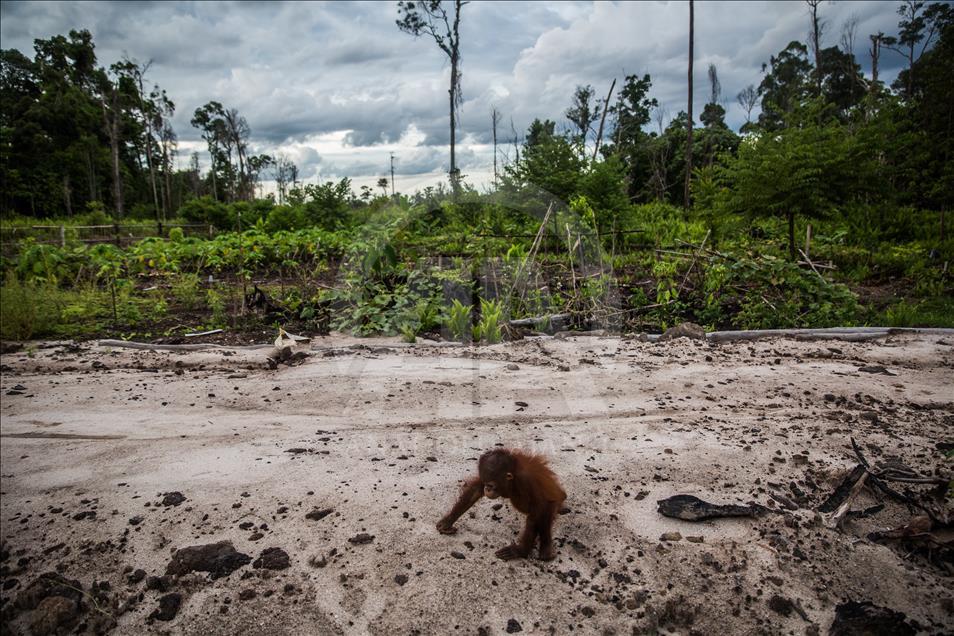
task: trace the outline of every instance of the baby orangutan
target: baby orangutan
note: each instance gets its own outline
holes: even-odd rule
[[[478,475],[468,480],[452,510],[437,523],[437,530],[443,534],[453,534],[457,532],[453,524],[483,496],[493,499],[500,497],[507,498],[518,511],[526,515],[525,526],[518,542],[497,550],[496,556],[505,560],[529,557],[539,537],[539,559],[552,560],[556,555],[552,541],[552,525],[567,496],[543,457],[515,450],[497,449],[483,453],[478,462]]]

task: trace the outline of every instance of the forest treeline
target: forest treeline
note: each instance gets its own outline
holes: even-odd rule
[[[819,215],[848,204],[909,206],[940,211],[950,207],[954,191],[952,160],[952,10],[949,3],[903,2],[897,35],[869,34],[872,74],[866,77],[853,54],[857,26],[846,24],[838,46],[793,41],[766,62],[762,79],[734,97],[749,118],[738,132],[725,123],[726,103],[715,66],[708,69],[710,91],[693,133],[693,203],[714,212]],[[187,200],[203,196],[225,203],[257,199],[261,179],[275,179],[282,204],[298,180],[297,169],[287,158],[249,153],[252,128],[239,112],[214,100],[195,110],[191,122],[206,142],[211,168],[200,174],[198,156],[190,156],[187,170],[176,170],[177,136],[170,123],[176,105],[166,91],[149,81],[149,64],[127,59],[100,68],[89,31],[75,31],[35,42],[33,59],[12,48],[0,52],[0,209],[5,216],[55,217],[102,209],[116,218],[171,218]],[[670,117],[653,96],[651,74],[624,76],[609,102],[589,84],[568,92],[566,121],[533,121],[515,158],[501,173],[500,186],[534,185],[567,201],[584,189],[605,212],[618,212],[629,203],[653,201],[683,202],[686,162],[687,114],[683,110]],[[878,68],[888,54],[904,56],[906,67],[889,88],[879,79]],[[351,192],[351,203],[367,202],[373,193],[366,187],[360,196]]]
[[[554,202],[561,210],[541,247],[564,252],[550,264],[562,270],[537,291],[542,303],[532,307],[523,291],[502,310],[512,317],[567,306],[584,315],[591,299],[615,286],[614,315],[626,314],[641,326],[691,318],[710,326],[813,326],[885,320],[886,296],[863,299],[822,276],[815,263],[826,259],[828,276],[842,283],[915,296],[889,323],[934,324],[950,320],[953,243],[944,225],[954,196],[954,12],[950,3],[901,2],[897,33],[858,34],[856,22],[845,23],[837,45],[827,45],[821,2],[810,0],[809,42],[792,41],[765,62],[761,77],[732,97],[723,94],[716,66],[708,67],[708,99],[691,125],[688,110],[669,115],[654,95],[652,74],[626,75],[606,86],[569,86],[563,119],[536,118],[523,135],[499,130],[504,114],[495,109],[487,117],[494,141],[494,183],[482,193],[468,185],[452,157],[448,185],[397,195],[386,177],[355,192],[349,179],[304,185],[288,157],[252,153],[252,126],[236,109],[213,100],[192,112],[191,122],[205,142],[209,169],[202,172],[197,152],[178,170],[173,98],[149,80],[150,65],[127,59],[100,67],[87,30],[36,41],[33,58],[13,49],[0,51],[0,214],[6,223],[26,228],[36,218],[97,222],[186,220],[244,234],[205,242],[180,236],[165,242],[150,239],[125,251],[106,246],[24,244],[14,259],[4,258],[5,292],[25,281],[57,285],[86,278],[99,290],[135,276],[236,276],[244,283],[256,276],[300,277],[296,263],[312,278],[334,271],[335,263],[358,263],[343,290],[318,287],[301,277],[291,303],[297,316],[310,316],[333,303],[342,328],[391,333],[403,325],[410,306],[424,312],[429,329],[450,319],[446,307],[410,288],[420,274],[412,260],[430,254],[501,258],[512,265],[511,283],[525,274],[544,212]],[[459,62],[461,2],[400,2],[398,28],[415,36],[432,35],[455,69]],[[462,76],[452,69],[449,111],[453,141]],[[900,56],[905,66],[889,86],[879,78],[887,55]],[[858,37],[868,41],[871,73],[865,74],[853,53]],[[726,124],[726,106],[734,100],[747,116],[738,131]],[[584,265],[615,267],[612,280],[586,278]],[[584,236],[592,237],[604,254],[586,253]],[[513,148],[498,166],[498,142]],[[262,194],[264,180],[275,180],[276,193]],[[470,285],[480,277],[463,269],[463,284]],[[691,261],[672,247],[681,245],[696,255]],[[912,310],[932,304],[925,318]],[[692,269],[702,253],[708,261]]]

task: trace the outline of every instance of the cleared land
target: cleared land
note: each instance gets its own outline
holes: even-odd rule
[[[476,348],[328,337],[298,366],[266,370],[264,350],[136,351],[57,343],[2,355],[2,523],[3,623],[15,633],[57,622],[116,628],[113,633],[503,633],[521,628],[524,633],[631,633],[659,629],[682,633],[827,633],[840,602],[866,601],[897,611],[928,633],[954,631],[953,570],[934,554],[866,539],[868,533],[908,524],[915,512],[866,488],[851,506],[858,510],[883,502],[882,511],[829,529],[815,510],[856,463],[849,441],[854,436],[871,462],[901,462],[925,476],[951,474],[954,463],[939,448],[954,438],[954,336],[895,335],[871,343],[774,340],[716,345],[685,339],[659,344],[598,337],[542,338]],[[482,501],[458,523],[459,535],[442,537],[434,528],[481,452],[499,443],[547,453],[570,498],[556,526],[558,557],[554,562],[496,560],[493,549],[509,543],[521,526],[517,512]],[[253,560],[274,546],[288,554],[290,566],[280,570],[246,564],[212,581],[202,572],[161,579],[177,549],[227,540]],[[778,511],[786,499],[795,509],[760,517],[691,523],[660,516],[657,499],[688,493],[716,503],[758,502]],[[42,600],[36,578],[53,571],[82,586],[70,604]],[[941,514],[951,514],[951,495],[936,504]],[[928,488],[911,485],[925,499]],[[680,540],[659,539],[678,531]]]

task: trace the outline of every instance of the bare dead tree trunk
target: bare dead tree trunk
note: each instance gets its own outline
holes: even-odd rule
[[[614,78],[611,84],[610,88],[604,101],[603,111],[597,133],[593,157],[594,162],[598,155],[599,150],[603,134],[606,117],[609,109],[609,102],[614,89],[615,88],[616,78]]]
[[[818,8],[822,0],[806,0],[809,10],[812,28],[811,35],[811,44],[813,49],[815,64],[816,96],[820,96],[822,79],[820,39],[821,35],[821,26],[818,17]]]
[[[460,50],[459,29],[462,6],[469,2],[462,0],[453,0],[454,14],[451,20],[447,10],[440,1],[418,2],[398,2],[398,11],[404,17],[396,22],[399,29],[416,37],[425,34],[431,35],[438,46],[449,58],[451,67],[449,92],[450,130],[450,179],[454,194],[458,194],[460,177],[456,159],[456,142],[457,110],[461,104],[460,77]]]
[[[94,201],[99,199],[98,195],[95,172],[94,165],[93,167],[92,152],[88,146],[86,152],[88,185],[90,201]]]
[[[251,195],[248,191],[248,178],[246,174],[246,165],[244,148],[244,144],[238,142],[237,146],[237,150],[239,165],[239,199],[252,199]]]
[[[215,167],[215,160],[213,156],[212,163],[210,169],[212,177],[213,199],[218,200],[217,187],[217,183]]]
[[[869,35],[872,43],[869,52],[871,57],[872,69],[872,80],[870,90],[873,93],[877,91],[877,87],[879,72],[879,64],[881,41],[884,35],[883,33],[879,32],[880,33]]]
[[[456,195],[459,186],[458,179],[458,171],[456,161],[456,113],[458,73],[458,57],[455,52],[451,57],[451,76],[449,94],[450,126],[450,174],[452,189]],[[455,19],[455,26],[457,22]]]
[[[497,141],[497,127],[501,119],[501,115],[498,109],[494,106],[491,113],[492,119],[492,132],[493,142],[494,164],[494,184],[496,188],[498,177]]]
[[[152,156],[152,144],[154,127],[150,116],[146,111],[145,103],[143,99],[144,83],[144,75],[151,64],[151,61],[140,70],[137,64],[135,72],[139,90],[139,101],[140,113],[145,127],[146,141],[146,154],[147,164],[150,175],[150,179],[155,209],[155,217],[158,222],[160,219],[160,207],[156,179],[156,172]]]
[[[163,141],[163,152],[164,179],[165,183],[165,194],[164,213],[163,220],[166,220],[166,215],[172,211],[172,202],[171,171],[171,159],[168,146],[168,142]]]
[[[67,216],[72,217],[73,214],[71,196],[71,190],[70,186],[69,175],[64,175],[63,180],[63,188],[64,202]]]
[[[651,182],[655,191],[656,199],[660,202],[664,202],[669,183],[668,182],[667,167],[669,159],[669,151],[668,144],[660,143],[659,148],[653,151],[650,156],[652,175]]]
[[[119,115],[117,111],[118,97],[116,89],[111,87],[112,114],[111,118],[104,96],[101,100],[101,104],[105,126],[110,145],[113,171],[113,187],[114,211],[116,222],[123,218],[123,208],[120,165],[119,156]]]
[[[686,169],[684,195],[684,206],[687,210],[690,206],[690,188],[692,169],[693,118],[693,69],[694,47],[694,1],[689,0],[689,49],[688,72],[688,105],[687,110],[688,114],[687,133],[686,164]]]
[[[788,227],[788,235],[790,255],[793,262],[798,260],[797,259],[795,244],[794,213],[791,212],[787,213]]]
[[[232,162],[232,146],[230,144],[226,146],[226,154],[228,171],[227,174],[228,180],[227,184],[226,201],[230,203],[234,201],[235,197],[235,176]]]
[[[841,38],[842,49],[846,54],[843,64],[843,71],[847,77],[853,77],[850,87],[850,92],[853,103],[855,100],[856,90],[860,85],[863,89],[864,83],[863,79],[856,80],[853,70],[854,62],[853,53],[855,44],[858,21],[857,17],[853,15],[843,23]]]

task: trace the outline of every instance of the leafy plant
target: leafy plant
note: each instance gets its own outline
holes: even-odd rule
[[[212,314],[211,319],[211,323],[216,326],[223,326],[227,323],[226,304],[224,296],[214,288],[209,288],[206,293],[206,303]]]
[[[749,329],[840,326],[853,324],[858,312],[857,298],[847,287],[841,284],[824,281],[812,271],[800,268],[795,263],[772,257],[766,256],[758,261],[742,259],[729,266],[731,286],[741,293],[738,299],[739,309],[732,318],[732,324],[738,328]]]
[[[463,342],[470,342],[472,338],[472,305],[465,305],[455,298],[452,301],[446,323],[446,326],[455,340]]]
[[[200,288],[200,280],[198,275],[193,273],[178,275],[172,284],[172,293],[175,299],[187,308],[186,309],[193,310],[198,307],[201,299]]]
[[[885,316],[886,326],[893,327],[912,327],[916,324],[918,313],[918,307],[916,303],[910,303],[903,300],[889,307],[885,311]]]
[[[55,325],[59,322],[61,305],[60,294],[55,286],[49,283],[37,282],[21,282],[12,272],[8,272],[0,292],[0,333],[5,340],[25,340],[35,336],[51,333]]]
[[[408,343],[416,343],[416,338],[417,332],[415,328],[408,324],[400,326],[400,330],[402,335],[402,341]]]
[[[481,310],[480,315],[480,319],[473,330],[473,337],[475,341],[484,341],[490,344],[495,344],[500,342],[502,338],[500,322],[503,311],[503,304],[498,300],[493,300],[489,301],[481,298],[480,303]]]

